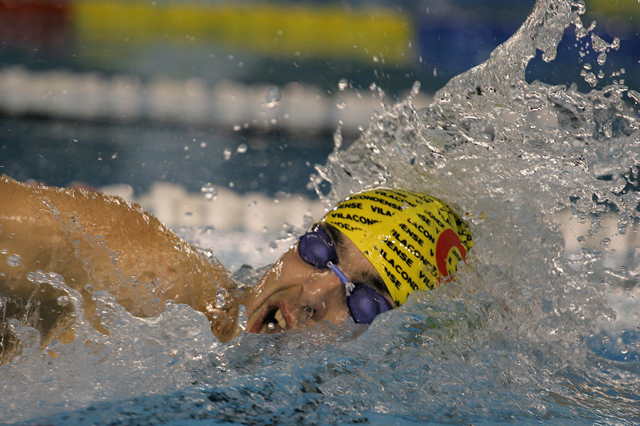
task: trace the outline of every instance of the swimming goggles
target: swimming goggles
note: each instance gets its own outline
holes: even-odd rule
[[[298,251],[302,259],[308,264],[321,269],[328,268],[337,275],[341,282],[345,285],[348,307],[355,323],[370,324],[377,315],[392,309],[393,307],[386,298],[373,288],[360,282],[352,283],[337,266],[338,260],[335,244],[325,229],[319,224],[315,224],[311,230],[300,237]]]

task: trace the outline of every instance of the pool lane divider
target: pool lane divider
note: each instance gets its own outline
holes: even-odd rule
[[[255,132],[334,133],[339,126],[344,137],[356,137],[367,127],[374,112],[383,108],[377,92],[346,89],[330,95],[317,87],[291,82],[278,89],[281,101],[275,106],[269,106],[268,93],[276,87],[267,85],[248,85],[223,79],[212,85],[201,77],[182,80],[158,78],[145,82],[133,75],[119,74],[108,76],[98,73],[77,73],[64,70],[42,71],[36,72],[18,66],[0,69],[0,115],[71,120],[96,123],[133,124],[143,123],[221,129],[231,131]],[[431,96],[420,94],[413,97],[414,106],[419,108],[430,104]]]

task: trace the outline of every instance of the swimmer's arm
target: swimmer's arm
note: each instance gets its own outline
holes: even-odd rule
[[[226,270],[218,263],[208,261],[151,215],[140,208],[117,197],[80,190],[28,186],[3,176],[0,180],[0,245],[9,254],[19,254],[23,263],[16,269],[0,257],[0,272],[15,274],[38,270],[60,273],[67,284],[87,297],[86,284],[92,284],[92,291],[107,290],[127,309],[136,315],[151,316],[161,312],[167,299],[187,304],[206,314],[216,335],[233,333],[238,307],[228,306],[222,311],[214,309],[217,290],[223,288],[233,295],[234,287]]]

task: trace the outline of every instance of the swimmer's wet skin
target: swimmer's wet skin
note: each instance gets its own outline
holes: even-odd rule
[[[0,309],[0,314],[6,319],[12,316],[34,326],[41,332],[44,346],[51,338],[73,340],[73,331],[69,329],[71,307],[61,308],[55,301],[66,293],[47,284],[36,285],[29,277],[36,271],[59,274],[69,288],[78,291],[83,297],[83,307],[90,323],[94,323],[95,305],[90,294],[104,289],[112,294],[123,307],[136,316],[149,317],[161,314],[167,300],[187,304],[209,317],[213,333],[222,341],[227,341],[237,334],[238,308],[243,299],[226,270],[218,263],[209,261],[194,248],[179,238],[155,218],[140,208],[119,198],[85,190],[26,185],[0,175],[0,250],[9,255],[19,256],[19,264],[8,265],[4,256],[0,261],[0,296],[5,302]],[[216,307],[216,294],[220,288],[228,291],[227,303],[221,308]],[[6,323],[0,323],[0,344],[8,337]],[[0,346],[0,362],[3,353]]]
[[[402,304],[413,291],[431,289],[450,278],[473,245],[472,237],[465,224],[446,204],[425,194],[395,189],[379,188],[357,193],[343,200],[281,257],[255,288],[253,296],[247,303],[248,331],[255,333],[273,333],[289,329],[307,327],[322,319],[337,323],[343,322],[351,316],[355,322],[369,324],[377,315]]]

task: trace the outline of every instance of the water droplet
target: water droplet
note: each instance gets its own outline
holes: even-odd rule
[[[270,109],[272,109],[276,107],[281,101],[281,92],[280,88],[276,86],[269,89],[266,94],[266,106]]]
[[[465,212],[463,219],[466,220],[471,221],[474,225],[478,225],[484,222],[486,218],[485,211],[478,212],[480,213]]]
[[[217,195],[217,191],[215,187],[209,182],[206,183],[206,184],[201,187],[201,191],[204,195],[206,200],[211,200]]]
[[[22,264],[22,260],[20,256],[16,254],[13,254],[9,256],[6,261],[9,266],[16,267],[20,266]]]
[[[224,159],[225,161],[229,160],[231,156],[232,153],[230,149],[226,149],[223,151]]]
[[[404,200],[401,206],[401,209],[404,210],[408,209],[410,207],[407,202],[404,202]]]
[[[238,325],[241,330],[246,330],[247,324],[246,310],[245,306],[241,304],[239,308],[238,321]]]
[[[592,87],[594,87],[597,83],[597,79],[594,73],[592,72],[587,72],[584,70],[579,74],[584,77],[585,82],[586,82]]]
[[[241,154],[246,153],[248,148],[247,144],[243,143],[241,143],[237,148],[237,152]]]
[[[62,307],[64,307],[68,306],[69,302],[70,301],[68,296],[64,295],[57,298],[57,304]]]
[[[341,110],[345,109],[347,105],[348,104],[344,101],[340,101],[336,103],[336,107]]]
[[[591,40],[593,49],[597,52],[603,52],[607,50],[610,46],[607,42],[594,33],[592,33],[591,36]]]
[[[341,129],[339,127],[334,134],[333,136],[334,144],[335,149],[338,150],[340,149],[343,141],[343,137],[341,133]]]
[[[419,81],[415,81],[413,85],[411,90],[411,94],[412,96],[416,96],[419,94],[421,86],[421,84]]]
[[[340,91],[344,91],[348,86],[348,80],[344,78],[338,82],[338,88]]]
[[[225,305],[226,301],[227,292],[226,289],[219,289],[216,294],[216,299],[215,308],[220,309]]]
[[[111,157],[111,159],[116,159],[118,156],[118,152],[114,152]]]
[[[620,47],[620,39],[617,37],[616,36],[610,45],[610,49],[611,48],[615,50],[618,50]]]
[[[577,242],[582,245],[586,244],[585,243],[585,238],[584,236],[581,236],[577,237]]]
[[[607,247],[605,246],[609,246],[611,242],[611,239],[609,238],[605,238],[601,241],[601,245]]]

